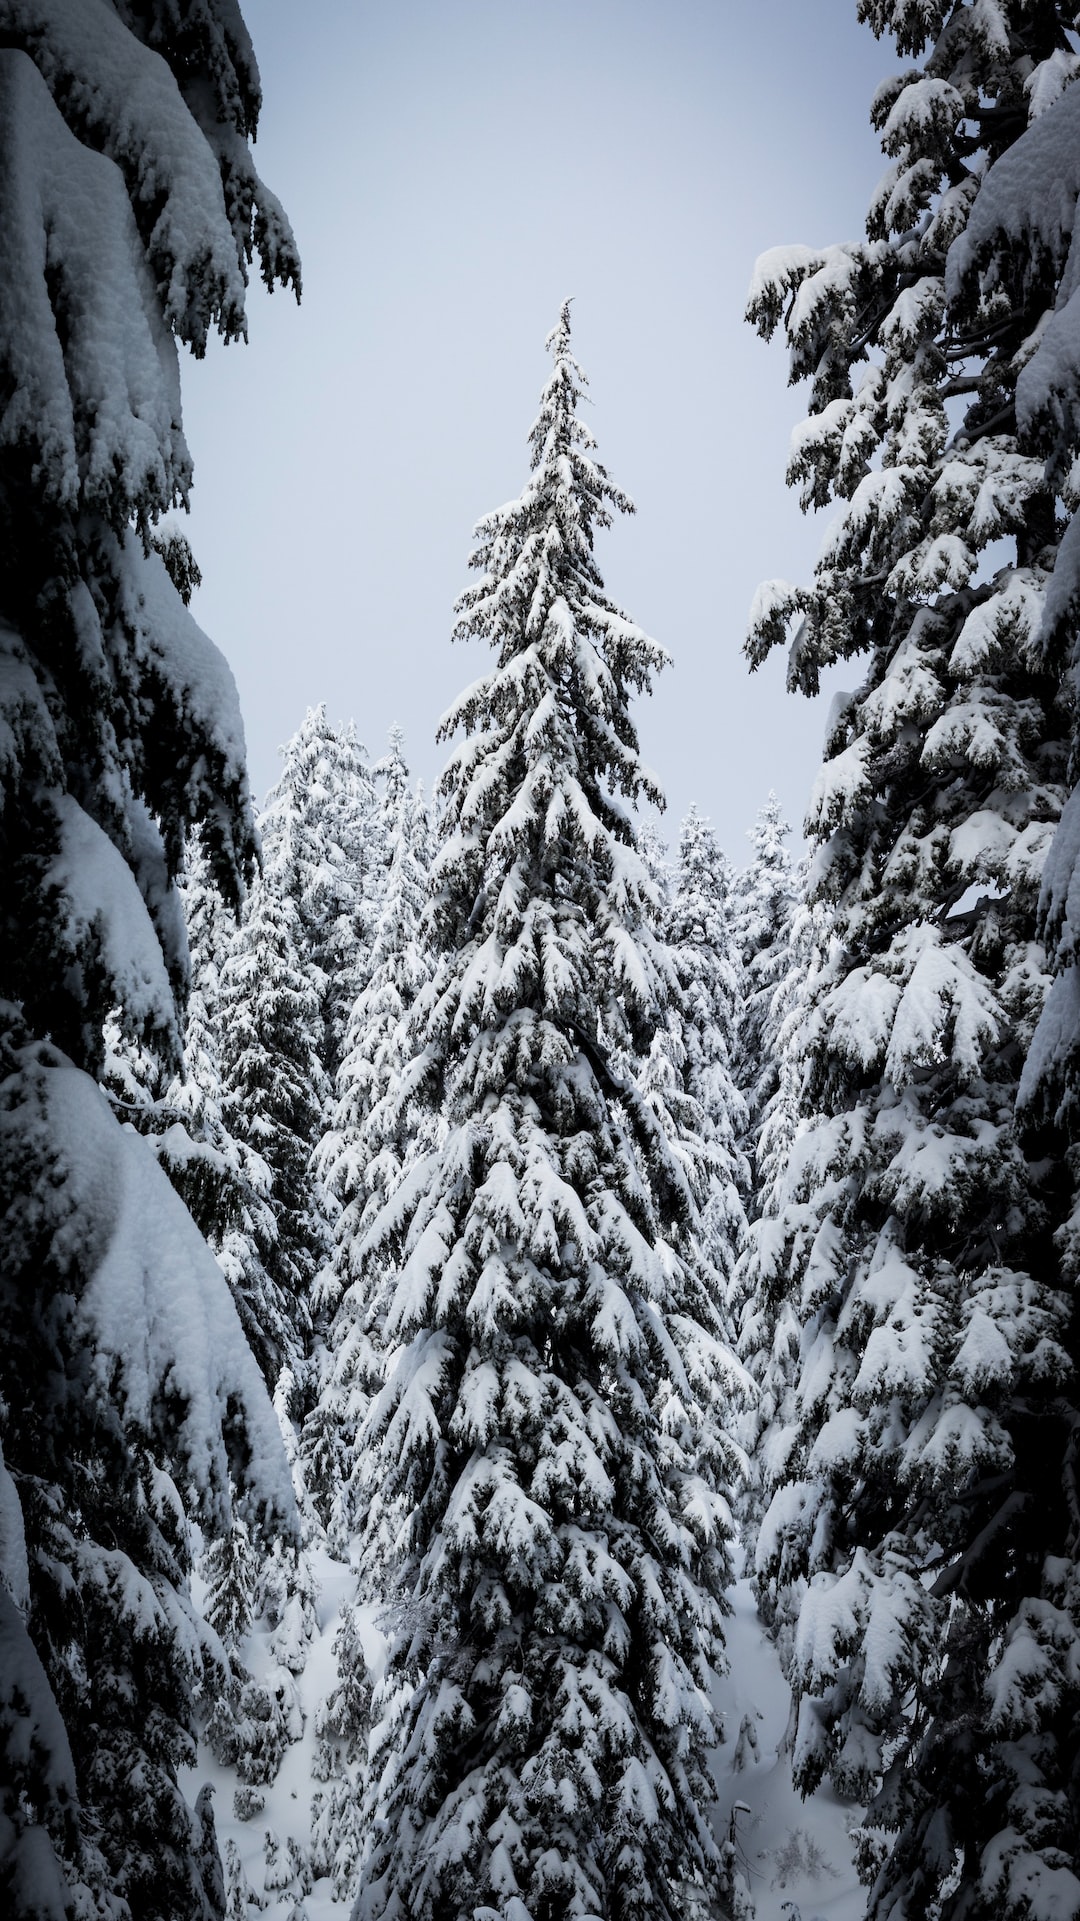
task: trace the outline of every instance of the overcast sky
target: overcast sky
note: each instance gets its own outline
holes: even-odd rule
[[[263,76],[265,104],[255,157],[292,217],[304,263],[304,301],[252,290],[249,343],[184,367],[185,422],[197,469],[189,534],[205,577],[193,611],[229,657],[239,684],[256,795],[275,778],[278,747],[320,699],[378,754],[393,723],[404,727],[409,765],[430,783],[446,756],[433,740],[440,713],[485,664],[484,650],[449,643],[453,599],[467,581],[472,526],[484,511],[518,494],[527,474],[526,436],[549,365],[542,346],[564,296],[574,295],[574,348],[589,377],[599,456],[639,511],[597,544],[610,594],[670,650],[674,663],[637,714],[644,752],[668,794],[667,837],[692,802],[711,816],[730,855],[742,862],[745,831],[771,786],[799,825],[820,755],[825,703],[786,694],[781,660],[751,678],[740,653],[749,602],[761,578],[808,576],[823,527],[803,520],[783,481],[789,433],[803,412],[780,344],[763,345],[742,319],[754,257],[773,244],[856,239],[883,162],[867,117],[873,88],[898,62],[857,20],[849,0],[380,0],[243,0]]]

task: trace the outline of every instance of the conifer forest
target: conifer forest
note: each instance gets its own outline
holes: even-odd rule
[[[795,384],[788,484],[828,525],[812,578],[761,585],[744,636],[748,672],[781,648],[793,700],[844,661],[856,690],[834,700],[801,843],[764,777],[743,847],[722,849],[704,807],[656,829],[664,782],[643,764],[638,726],[667,654],[623,606],[604,536],[632,510],[588,424],[572,302],[555,286],[515,498],[462,529],[462,589],[445,627],[485,662],[440,723],[441,778],[418,782],[399,727],[371,744],[313,688],[265,802],[253,804],[227,633],[208,640],[190,610],[199,557],[181,529],[193,468],[181,421],[181,362],[219,336],[243,356],[249,278],[300,295],[300,259],[287,216],[253,165],[261,80],[237,0],[0,0],[0,1212],[0,1915],[32,1921],[1080,1921],[1080,22],[1065,0],[854,0],[849,30],[878,37],[883,79],[868,106],[885,166],[859,236],[760,252],[745,320],[784,349]]]

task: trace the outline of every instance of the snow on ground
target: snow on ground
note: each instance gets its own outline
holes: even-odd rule
[[[312,1829],[312,1798],[326,1786],[314,1777],[315,1711],[335,1685],[338,1670],[333,1648],[342,1610],[355,1593],[355,1571],[314,1545],[308,1550],[317,1593],[317,1629],[303,1673],[296,1679],[304,1735],[287,1748],[275,1782],[254,1791],[265,1796],[265,1807],[245,1821],[236,1817],[233,1798],[241,1781],[233,1768],[220,1766],[204,1743],[200,1743],[197,1768],[181,1772],[181,1787],[191,1802],[206,1781],[213,1785],[216,1832],[223,1859],[230,1841],[235,1844],[248,1882],[269,1921],[289,1921],[300,1903],[305,1921],[341,1921],[347,1909],[333,1900],[331,1879],[318,1879],[306,1895],[295,1882],[281,1890],[266,1889],[265,1837],[268,1830],[276,1836],[284,1856],[290,1837],[308,1854]],[[270,1632],[260,1622],[245,1641],[241,1654],[255,1679],[279,1670],[269,1648]],[[370,1611],[361,1613],[359,1626],[369,1669],[377,1670],[383,1642]]]
[[[861,1809],[844,1804],[825,1787],[804,1803],[792,1784],[789,1755],[778,1753],[787,1726],[790,1698],[775,1650],[760,1622],[749,1581],[741,1578],[729,1593],[734,1611],[725,1628],[731,1672],[718,1686],[727,1737],[714,1756],[717,1832],[723,1838],[733,1834],[744,1885],[749,1889],[758,1921],[863,1921],[866,1896],[854,1870],[849,1831],[861,1818]],[[754,1730],[756,1754],[748,1735],[739,1736],[743,1725]],[[742,1766],[734,1765],[741,1746]]]
[[[758,1921],[863,1921],[865,1898],[853,1868],[849,1832],[862,1811],[846,1806],[825,1789],[804,1803],[792,1785],[789,1758],[778,1753],[787,1724],[789,1697],[776,1654],[759,1620],[749,1582],[743,1579],[730,1592],[734,1611],[726,1629],[731,1673],[719,1684],[727,1737],[714,1756],[717,1833],[722,1839],[732,1833]],[[277,1837],[284,1857],[291,1836],[307,1854],[310,1840],[312,1796],[324,1786],[313,1777],[315,1710],[337,1681],[333,1645],[343,1607],[356,1589],[352,1569],[314,1548],[311,1561],[318,1592],[318,1633],[297,1686],[304,1723],[304,1734],[287,1749],[276,1781],[264,1789],[266,1806],[245,1822],[236,1818],[233,1802],[239,1778],[201,1745],[198,1767],[182,1776],[182,1786],[192,1802],[204,1781],[213,1784],[217,1834],[224,1858],[229,1841],[235,1844],[254,1898],[269,1921],[342,1921],[347,1905],[334,1902],[330,1878],[319,1879],[305,1896],[295,1881],[284,1889],[267,1889],[264,1838],[268,1829]],[[244,1647],[245,1659],[257,1678],[275,1668],[266,1627],[257,1627]],[[382,1641],[371,1612],[360,1620],[366,1658],[373,1669],[379,1665]],[[253,1921],[260,1910],[252,1902],[247,1911]],[[752,1727],[757,1746],[743,1731]]]

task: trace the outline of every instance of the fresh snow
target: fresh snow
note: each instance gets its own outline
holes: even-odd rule
[[[724,1717],[724,1740],[713,1756],[713,1777],[718,1791],[712,1819],[719,1839],[734,1839],[739,1880],[753,1900],[755,1921],[793,1921],[783,1904],[794,1901],[807,1921],[863,1921],[866,1893],[857,1882],[849,1831],[861,1821],[862,1809],[843,1802],[825,1785],[804,1802],[792,1784],[790,1756],[785,1747],[791,1695],[775,1648],[760,1621],[749,1580],[742,1578],[731,1589],[732,1612],[725,1631],[731,1673],[717,1686],[716,1701]]]
[[[316,1777],[316,1716],[339,1678],[334,1643],[345,1606],[352,1607],[356,1583],[354,1570],[315,1544],[308,1551],[317,1593],[317,1630],[303,1671],[296,1681],[296,1701],[303,1733],[287,1747],[275,1782],[251,1791],[256,1797],[265,1796],[265,1807],[245,1818],[238,1818],[233,1799],[242,1784],[234,1768],[220,1765],[204,1744],[200,1744],[196,1767],[180,1771],[180,1783],[191,1805],[205,1784],[213,1790],[215,1824],[223,1860],[232,1842],[252,1889],[265,1908],[266,1921],[288,1921],[302,1896],[293,1876],[283,1888],[266,1889],[266,1834],[273,1833],[285,1851],[290,1838],[298,1844],[306,1861],[311,1849],[314,1797],[329,1786]],[[238,1651],[256,1682],[265,1683],[282,1672],[271,1647],[271,1632],[264,1620],[256,1622]],[[373,1607],[353,1608],[367,1667],[373,1679],[380,1675],[386,1650]],[[310,1921],[343,1921],[346,1906],[334,1900],[331,1876],[316,1879],[302,1901]],[[205,1598],[203,1585],[195,1579],[192,1594],[200,1608]]]
[[[251,1451],[250,1476],[269,1512],[287,1518],[293,1509],[292,1489],[279,1431],[221,1272],[149,1145],[130,1127],[118,1127],[101,1093],[88,1076],[71,1067],[55,1067],[44,1082],[50,1140],[59,1166],[64,1170],[77,1219],[92,1223],[97,1252],[80,1306],[97,1374],[104,1388],[116,1374],[123,1415],[138,1431],[155,1432],[168,1398],[187,1474],[204,1510],[219,1514],[230,1471],[224,1440],[235,1406],[242,1407]]]
[[[790,1757],[785,1748],[790,1696],[775,1647],[760,1621],[749,1580],[742,1577],[730,1590],[731,1613],[725,1631],[731,1672],[715,1684],[715,1703],[724,1723],[724,1741],[713,1753],[711,1769],[717,1795],[710,1819],[719,1842],[734,1838],[738,1881],[752,1898],[754,1921],[792,1921],[783,1904],[795,1901],[805,1921],[862,1921],[865,1899],[852,1862],[851,1832],[863,1813],[824,1786],[804,1802],[792,1785]],[[355,1573],[318,1546],[311,1550],[311,1567],[316,1583],[318,1632],[296,1686],[304,1734],[287,1748],[276,1781],[254,1792],[265,1797],[265,1806],[246,1820],[237,1819],[232,1800],[240,1783],[234,1769],[220,1766],[205,1746],[200,1746],[197,1765],[181,1774],[181,1784],[190,1803],[206,1783],[213,1789],[216,1829],[224,1858],[231,1841],[268,1921],[290,1921],[301,1895],[295,1878],[282,1888],[266,1888],[265,1835],[274,1834],[284,1852],[291,1838],[307,1857],[311,1844],[313,1796],[326,1788],[314,1776],[317,1713],[339,1678],[334,1643],[344,1607],[353,1603]],[[254,1628],[239,1650],[257,1682],[278,1672],[265,1621]],[[308,1921],[343,1921],[350,1901],[334,1901],[331,1876],[324,1876],[302,1899]],[[354,1611],[371,1679],[380,1676],[386,1649],[373,1606]],[[639,1774],[640,1793],[652,1793],[646,1778]],[[196,1582],[195,1600],[204,1598]]]

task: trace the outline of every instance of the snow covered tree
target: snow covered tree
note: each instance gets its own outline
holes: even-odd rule
[[[724,1282],[729,1284],[746,1228],[744,1201],[749,1187],[749,1169],[739,1143],[745,1128],[745,1109],[733,1075],[741,986],[730,916],[730,869],[707,820],[693,807],[681,826],[677,862],[663,926],[675,984],[670,1006],[678,1024],[682,1055],[681,1078],[686,1097],[697,1107],[702,1148],[702,1189],[699,1205],[705,1250]]]
[[[236,932],[237,920],[221,898],[200,848],[194,844],[187,849],[180,887],[190,954],[190,978],[185,1010],[181,1072],[173,1077],[163,1095],[161,1118],[166,1128],[157,1148],[168,1173],[203,1232],[216,1248],[245,1207],[257,1206],[269,1180],[264,1163],[254,1161],[230,1132],[224,1115],[220,1031],[220,978],[225,956]]]
[[[405,765],[398,750],[383,764],[388,770],[386,796],[373,827],[385,850],[385,872],[377,901],[373,902],[374,928],[365,984],[350,1010],[343,1056],[336,1079],[337,1100],[331,1126],[319,1149],[319,1164],[343,1211],[337,1232],[342,1282],[349,1285],[349,1252],[400,1180],[412,1137],[404,1077],[408,1064],[404,1020],[421,990],[431,979],[433,963],[424,921],[428,895],[428,872],[416,844],[423,830],[422,799],[410,791]]]
[[[265,1903],[252,1886],[248,1877],[235,1841],[231,1839],[226,1842],[225,1859],[226,1903],[225,1908],[226,1921],[251,1921],[252,1913],[261,1910]]]
[[[773,1451],[777,1427],[787,1434],[799,1331],[796,1304],[760,1270],[759,1251],[770,1244],[771,1220],[782,1203],[780,1187],[800,1119],[805,1067],[803,1019],[809,982],[816,974],[815,938],[826,910],[800,905],[803,877],[794,875],[785,837],[790,832],[775,796],[771,793],[750,834],[754,856],[734,885],[733,920],[740,965],[741,991],[735,1051],[736,1076],[746,1105],[743,1144],[751,1169],[747,1209],[749,1225],[729,1294],[738,1352],[760,1391],[740,1433],[756,1467],[745,1496],[744,1520],[751,1535],[760,1519],[761,1484],[772,1484],[782,1465]],[[763,1609],[773,1625],[766,1595]]]
[[[763,1022],[761,1046],[773,1056],[772,1088],[756,1122],[753,1143],[753,1211],[755,1216],[772,1209],[794,1140],[805,1117],[802,1101],[806,1061],[805,1024],[814,989],[831,941],[832,916],[826,903],[805,900],[808,866],[804,859],[793,875],[794,894],[789,918],[776,947],[783,955],[783,969],[777,963],[778,954],[771,955],[760,971],[772,973],[772,988]]]
[[[270,1387],[286,1363],[296,1367],[307,1352],[311,1331],[310,1287],[330,1248],[326,1199],[309,1166],[327,1104],[327,1083],[320,1058],[321,1012],[318,995],[299,953],[298,911],[269,871],[254,882],[221,968],[218,1011],[223,1117],[230,1136],[267,1168],[270,1182],[263,1190],[252,1185],[240,1219],[221,1236],[218,1253]]]
[[[823,666],[867,652],[863,686],[836,703],[809,818],[812,894],[834,910],[835,937],[808,1009],[804,1130],[794,1142],[777,1214],[757,1248],[763,1285],[794,1300],[803,1325],[791,1425],[776,1447],[772,1503],[758,1543],[758,1570],[773,1605],[798,1610],[790,1665],[798,1712],[794,1767],[804,1789],[829,1774],[891,1838],[869,1898],[872,1916],[1013,1917],[1079,1913],[1075,1776],[1046,1650],[1068,1616],[1066,1544],[1068,1503],[1046,1466],[1063,1458],[1070,1310],[1051,1245],[1055,1169],[1024,1154],[1012,1114],[1020,1070],[1044,997],[1043,958],[1035,940],[1039,877],[1062,797],[1064,718],[1039,628],[1060,532],[1044,461],[1017,437],[1018,386],[1042,307],[1010,298],[1011,246],[983,232],[982,197],[1011,146],[1075,73],[1071,8],[865,0],[860,14],[922,62],[879,87],[872,110],[891,164],[871,207],[866,243],[766,255],[756,274],[749,313],[767,335],[784,319],[795,379],[810,379],[811,417],[794,435],[790,475],[810,507],[840,501],[812,586],[761,590],[749,645],[754,662],[800,617],[790,653],[790,685],[814,692]]]
[[[203,1609],[204,1617],[230,1651],[238,1648],[251,1626],[257,1565],[248,1527],[242,1516],[236,1513],[230,1529],[211,1543],[203,1562],[203,1572],[207,1589]]]
[[[988,174],[963,240],[950,260],[950,290],[959,309],[977,312],[980,300],[995,296],[1021,346],[1015,383],[1015,422],[1022,447],[1043,458],[1046,491],[1067,518],[1047,590],[1038,642],[1048,666],[1062,677],[1072,719],[1070,774],[1073,784],[1045,869],[1040,904],[1040,927],[1048,943],[1055,976],[1024,1066],[1018,1104],[1032,1154],[1047,1157],[1064,1175],[1054,1209],[1057,1249],[1064,1278],[1074,1294],[1080,1271],[1080,1156],[1077,1151],[1080,1044],[1076,933],[1080,925],[1075,888],[1080,757],[1077,721],[1077,612],[1080,602],[1077,461],[1080,450],[1080,369],[1075,340],[1075,231],[1080,182],[1075,146],[1080,96],[1072,86],[1080,63],[1070,43],[1045,70],[1028,128]],[[1068,1328],[1072,1377],[1040,1434],[1046,1476],[1063,1491],[1043,1520],[1041,1579],[1009,1621],[993,1702],[994,1721],[1025,1761],[1011,1786],[1009,1841],[999,1849],[994,1884],[1015,1906],[1032,1879],[1066,1911],[1080,1912],[1075,1869],[1080,1850],[1080,1507],[1078,1473],[1080,1343],[1074,1314]]]
[[[0,216],[5,262],[0,291],[0,699],[2,703],[0,949],[0,1436],[3,1452],[0,1701],[0,1903],[10,1916],[207,1917],[221,1909],[208,1809],[187,1807],[176,1772],[193,1758],[194,1697],[218,1684],[218,1658],[187,1594],[189,1511],[211,1530],[228,1525],[230,1472],[255,1524],[260,1506],[289,1526],[290,1495],[273,1417],[214,1261],[144,1142],[119,1126],[98,1089],[106,1017],[168,1058],[175,1055],[186,949],[174,885],[186,834],[198,831],[219,884],[235,899],[254,847],[235,690],[225,663],[195,625],[150,535],[158,515],[186,498],[192,470],[180,423],[177,340],[201,353],[214,326],[229,340],[243,334],[246,267],[257,249],[266,281],[296,279],[295,252],[280,210],[256,179],[247,147],[259,109],[258,72],[236,7],[208,0],[197,10],[56,0],[53,5],[5,4],[0,52]]]
[[[318,1397],[305,1422],[302,1448],[307,1482],[334,1545],[341,1547],[357,1525],[352,1496],[352,1454],[358,1422],[366,1411],[379,1366],[372,1340],[370,1293],[360,1254],[366,1231],[396,1189],[410,1163],[433,1145],[439,1120],[413,1099],[407,1017],[420,991],[432,979],[433,959],[424,923],[429,876],[417,850],[427,842],[422,796],[411,792],[397,731],[380,770],[385,779],[384,798],[372,827],[387,861],[368,964],[368,978],[350,1013],[331,1126],[317,1150],[316,1165],[338,1205],[333,1259],[322,1284],[330,1280],[337,1308],[328,1333]]]
[[[317,1711],[315,1723],[318,1746],[313,1772],[328,1786],[312,1799],[312,1867],[317,1876],[330,1878],[335,1900],[351,1899],[357,1883],[366,1838],[362,1808],[362,1785],[370,1724],[371,1687],[356,1610],[346,1606],[332,1647],[338,1675],[334,1686]]]
[[[219,1762],[235,1767],[248,1785],[273,1782],[288,1744],[303,1732],[295,1679],[304,1667],[316,1624],[310,1546],[317,1522],[305,1481],[298,1434],[312,1398],[312,1289],[330,1250],[329,1200],[310,1166],[328,1096],[319,1050],[324,1031],[319,996],[299,953],[299,914],[294,900],[279,889],[280,872],[265,871],[254,882],[220,963],[216,997],[216,1050],[220,1059],[219,1150],[233,1172],[227,1209],[214,1221],[213,1244],[274,1405],[296,1496],[302,1535],[300,1547],[275,1541],[249,1603],[274,1665],[249,1672],[245,1647],[231,1649],[231,1683],[216,1701],[207,1737]],[[201,1570],[212,1590],[230,1560],[227,1550],[211,1551]]]
[[[736,1073],[747,1104],[745,1145],[754,1165],[752,1213],[758,1212],[760,1185],[756,1164],[758,1135],[764,1115],[778,1088],[781,1061],[776,1044],[778,1021],[774,1002],[783,982],[789,978],[791,929],[798,896],[786,839],[790,831],[775,795],[770,794],[750,833],[753,850],[752,859],[737,885],[733,918],[743,976],[736,1050]]]
[[[696,1205],[701,1250],[714,1272],[717,1299],[723,1301],[746,1225],[739,1185],[745,1186],[749,1170],[736,1142],[744,1111],[729,1071],[737,989],[721,903],[727,886],[723,860],[708,824],[693,812],[681,836],[678,877],[668,862],[666,847],[652,823],[645,823],[638,837],[638,850],[652,889],[651,914],[659,940],[657,951],[660,990],[648,1053],[638,1061],[625,1047],[612,1052],[619,1071],[631,1075],[666,1136]],[[693,876],[681,861],[685,853],[694,868]]]
[[[715,1891],[724,1865],[706,1818],[710,1672],[721,1657],[732,1455],[714,1411],[739,1372],[717,1336],[717,1307],[700,1274],[692,1203],[663,1131],[614,1058],[647,1055],[663,974],[625,799],[658,798],[639,761],[628,696],[646,687],[665,656],[606,596],[592,551],[595,532],[630,505],[598,464],[576,410],[585,379],[571,354],[568,305],[548,341],[554,364],[530,438],[532,473],[520,498],[480,522],[472,563],[480,577],[459,599],[457,634],[488,640],[497,662],[453,708],[443,732],[463,732],[443,779],[443,837],[434,866],[432,919],[444,960],[410,1016],[419,1083],[446,1112],[447,1138],[411,1170],[368,1231],[362,1254],[380,1298],[390,1372],[362,1430],[369,1502],[364,1571],[391,1588],[389,1663],[378,1687],[357,1916],[643,1917],[681,1916],[694,1889]],[[393,1532],[396,1565],[384,1566],[382,1541]]]
[[[265,1360],[261,1316],[252,1306],[250,1277],[244,1282],[245,1262],[237,1262],[234,1238],[272,1243],[276,1230],[269,1202],[272,1174],[264,1159],[231,1133],[226,1116],[219,1036],[221,967],[237,932],[237,916],[224,904],[199,845],[188,844],[179,886],[189,945],[189,985],[184,1009],[182,1058],[178,1072],[138,1040],[124,1035],[115,1016],[107,1022],[103,1085],[119,1117],[142,1131],[199,1228],[218,1254],[228,1242],[231,1249],[225,1263],[250,1346]],[[267,1307],[267,1320],[274,1321],[274,1309]]]
[[[324,704],[308,711],[304,722],[283,750],[284,765],[260,818],[266,875],[282,898],[291,900],[297,916],[297,945],[301,963],[318,997],[322,1031],[316,1048],[330,1089],[339,1064],[351,1007],[366,977],[374,904],[379,894],[379,840],[371,828],[378,804],[372,773],[352,725],[340,730],[329,722]]]
[[[830,911],[823,902],[797,905],[783,937],[787,971],[773,988],[762,1043],[776,1063],[775,1087],[757,1124],[751,1218],[730,1291],[739,1357],[759,1390],[739,1432],[753,1464],[740,1516],[749,1538],[755,1537],[771,1493],[789,1478],[791,1448],[799,1432],[797,1397],[803,1329],[800,1298],[792,1288],[788,1262],[775,1260],[777,1237],[786,1245],[789,1164],[799,1136],[819,1117],[805,1107],[812,1049],[807,1022],[830,943]],[[784,1670],[790,1667],[791,1631],[802,1588],[776,1590],[767,1582],[758,1588],[759,1609],[778,1644]]]

